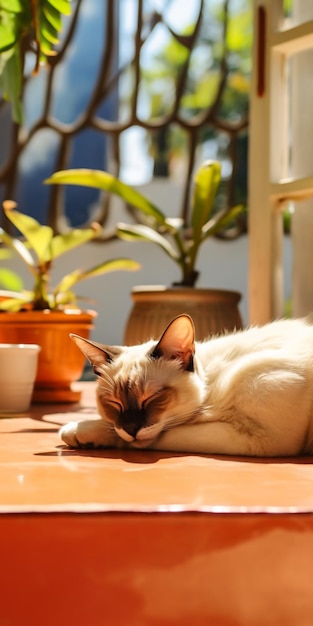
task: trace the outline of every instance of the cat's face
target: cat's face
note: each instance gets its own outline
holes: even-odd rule
[[[93,343],[76,336],[71,336],[83,351],[91,363],[95,372],[99,378],[97,390],[97,397],[99,413],[112,427],[121,438],[129,442],[135,442],[140,447],[146,446],[157,437],[162,430],[173,427],[187,420],[201,405],[203,391],[201,382],[194,370],[194,326],[189,316],[180,316],[172,321],[158,342],[152,341],[135,346],[111,347]]]

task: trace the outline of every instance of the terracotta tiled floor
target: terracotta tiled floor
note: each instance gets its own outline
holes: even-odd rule
[[[93,383],[81,383],[84,393],[81,405],[34,406],[28,415],[0,419],[0,514],[1,575],[0,626],[75,624],[130,626],[169,624],[174,626],[223,625],[310,626],[313,622],[313,465],[311,459],[258,460],[128,451],[76,451],[65,448],[58,437],[58,428],[68,420],[95,416]]]

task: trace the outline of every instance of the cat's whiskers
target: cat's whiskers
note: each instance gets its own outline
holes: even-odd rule
[[[101,376],[98,380],[98,389],[108,394],[112,394],[114,390],[114,379],[107,373],[105,373],[105,378]]]
[[[193,415],[189,413],[184,414],[176,415],[175,415],[164,421],[162,430],[170,430],[178,426],[183,424],[192,422]]]
[[[155,423],[145,426],[142,427],[138,432],[136,438],[137,441],[143,442],[147,441],[151,441],[156,438],[163,429],[163,424],[162,426],[159,422],[155,422]]]
[[[106,426],[108,431],[112,433],[115,432],[116,432],[114,425],[111,421],[104,419]]]

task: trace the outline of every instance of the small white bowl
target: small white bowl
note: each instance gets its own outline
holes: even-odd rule
[[[41,347],[36,344],[0,344],[0,413],[17,413],[27,411],[30,407],[37,370],[38,356]]]

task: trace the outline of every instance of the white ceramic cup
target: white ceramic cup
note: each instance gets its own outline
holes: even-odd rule
[[[37,371],[38,355],[41,348],[36,344],[0,344],[0,413],[17,413],[27,411],[31,403],[32,395]]]

